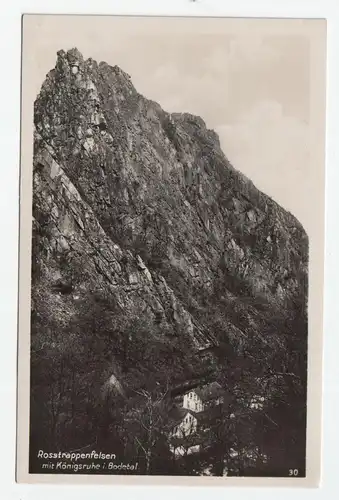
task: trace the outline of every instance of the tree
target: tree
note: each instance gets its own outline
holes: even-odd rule
[[[166,410],[166,404],[169,393],[169,385],[164,386],[159,386],[150,390],[142,388],[134,391],[137,397],[133,400],[133,406],[128,412],[126,416],[127,421],[131,424],[131,430],[133,430],[132,440],[134,441],[137,454],[142,453],[144,466],[143,470],[145,474],[149,474],[151,470],[156,448],[160,441],[167,442],[167,438],[169,429],[168,424],[168,418]]]

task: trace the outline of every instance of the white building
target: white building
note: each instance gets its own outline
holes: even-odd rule
[[[200,387],[194,388],[183,396],[183,407],[196,412],[201,412],[207,410],[209,407],[216,406],[224,402],[224,392],[222,388],[218,382],[213,382]]]
[[[199,440],[199,419],[201,414],[213,406],[223,403],[223,392],[221,387],[218,383],[214,382],[201,387],[195,388],[177,397],[175,400],[176,405],[172,413],[173,426],[169,436],[171,441],[170,450],[178,457],[197,452],[200,450],[200,444],[196,444]]]
[[[201,397],[193,390],[188,393],[185,394],[183,398],[183,408],[197,412],[200,412],[204,410],[204,406]]]
[[[177,458],[200,451],[200,445],[196,443],[197,436],[198,422],[197,416],[191,411],[183,407],[179,408],[175,408],[172,412],[171,418],[174,424],[169,436],[170,440],[170,450]]]
[[[183,445],[176,446],[170,445],[170,450],[177,458],[199,452],[200,448],[200,445],[185,446]]]
[[[190,436],[195,433],[196,433],[197,429],[198,421],[196,417],[191,413],[187,412],[184,416],[174,427],[171,433],[171,436],[174,437],[182,438]]]

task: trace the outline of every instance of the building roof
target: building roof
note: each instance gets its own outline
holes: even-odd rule
[[[170,410],[169,415],[169,420],[172,427],[182,422],[186,415],[189,414],[196,418],[197,420],[200,419],[201,413],[199,412],[192,411],[192,410],[180,407],[174,407]]]
[[[171,443],[175,448],[177,448],[181,446],[187,447],[187,448],[195,446],[200,445],[205,442],[204,441],[204,437],[199,435],[200,434],[195,434],[182,438],[184,437],[173,437]]]
[[[202,387],[198,387],[192,390],[192,392],[194,392],[199,396],[202,401],[208,401],[215,398],[222,396],[224,392],[222,388],[218,382],[213,382]]]
[[[173,426],[181,422],[184,418],[188,412],[188,410],[181,407],[173,407],[170,411],[168,416],[170,422]]]
[[[207,425],[211,424],[216,420],[214,419],[222,417],[222,413],[220,405],[215,405],[217,406],[212,406],[207,408],[203,411],[198,414],[199,416],[199,424],[205,426],[207,423]]]

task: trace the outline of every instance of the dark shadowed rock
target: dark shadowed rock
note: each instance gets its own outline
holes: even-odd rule
[[[307,337],[307,291],[308,241],[306,233],[296,218],[255,187],[253,183],[232,166],[221,149],[217,133],[207,129],[202,118],[185,113],[167,113],[156,103],[138,94],[129,76],[118,67],[84,59],[77,49],[58,52],[56,66],[47,76],[34,105],[33,275],[32,300],[37,316],[32,316],[32,336],[42,333],[43,317],[53,322],[53,328],[64,328],[89,309],[97,293],[109,302],[103,311],[117,311],[114,317],[134,318],[155,325],[154,342],[189,352],[192,359],[191,371],[175,369],[176,384],[185,383],[190,376],[211,371],[217,373],[223,346],[228,345],[227,357],[253,356],[259,365],[270,359],[280,361],[288,358],[290,338],[297,339],[304,347]],[[101,384],[113,379],[121,394],[129,387],[144,383],[146,375],[152,368],[143,368],[130,379],[125,359],[115,348],[121,338],[114,327],[108,346],[94,368]],[[199,350],[211,346],[215,349],[202,363]],[[136,330],[123,340],[133,345]],[[303,346],[294,349],[303,357]],[[89,334],[83,330],[83,339]]]

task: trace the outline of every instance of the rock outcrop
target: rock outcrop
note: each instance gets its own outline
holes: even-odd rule
[[[87,316],[95,296],[109,302],[101,310],[123,320],[134,317],[136,327],[122,338],[123,329],[115,325],[109,341],[94,365],[88,368],[102,386],[113,379],[121,394],[142,384],[152,376],[152,367],[140,365],[140,369],[128,365],[128,357],[121,356],[135,341],[139,323],[147,322],[146,330],[151,332],[147,347],[154,341],[155,357],[163,361],[164,372],[170,373],[172,347],[188,356],[190,371],[174,369],[172,384],[185,383],[188,378],[214,370],[217,374],[223,347],[231,360],[252,357],[259,366],[271,359],[271,369],[280,372],[291,370],[290,357],[305,358],[307,337],[307,295],[308,241],[306,233],[297,219],[260,191],[227,160],[214,131],[208,130],[202,118],[188,114],[167,113],[156,103],[140,95],[134,87],[130,77],[116,66],[84,59],[75,48],[67,52],[59,51],[55,68],[48,74],[34,105],[33,263],[32,286],[32,336],[34,349],[51,354],[51,364],[63,349],[80,352],[84,349],[81,339],[88,339],[89,331],[76,334],[71,330],[56,340],[47,332],[64,331],[77,318]],[[297,375],[305,385],[306,371],[291,363],[302,371]],[[154,362],[154,373],[160,372],[159,363]],[[166,346],[166,353],[157,350],[159,345]],[[227,378],[226,364],[222,360],[223,372]],[[199,353],[211,349],[207,358]],[[39,360],[33,357],[38,372]],[[124,349],[114,349],[123,342]]]

